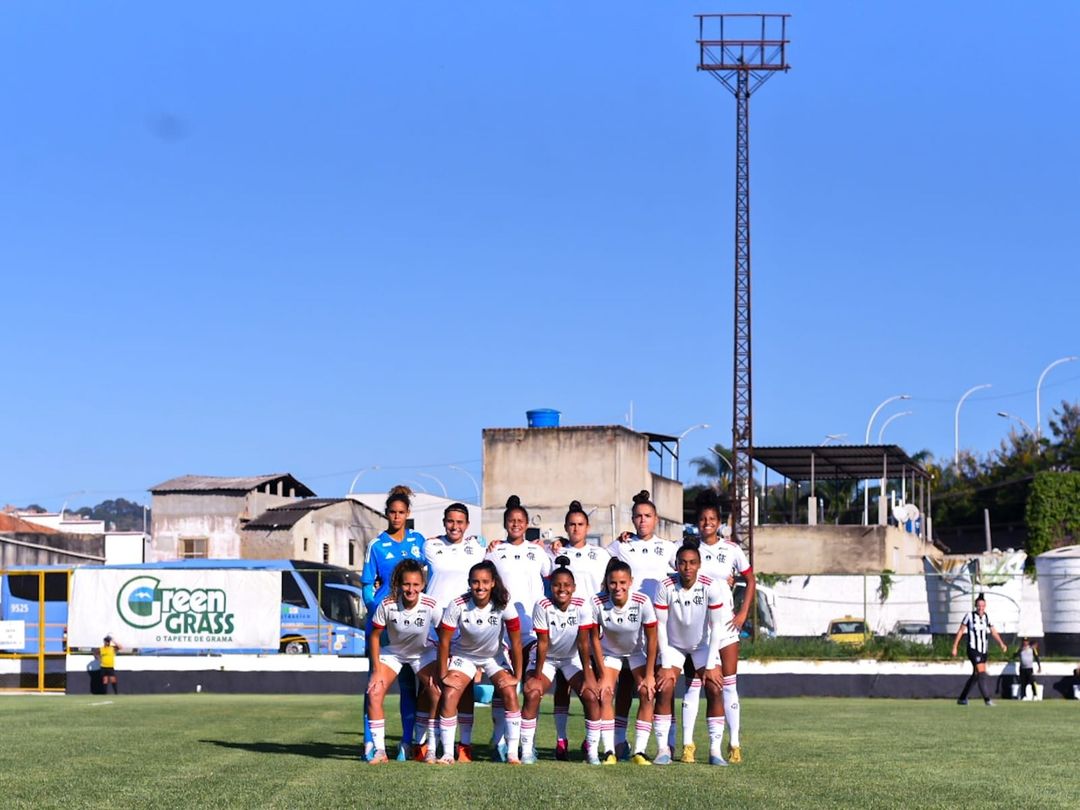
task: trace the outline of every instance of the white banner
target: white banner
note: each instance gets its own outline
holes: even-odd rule
[[[26,647],[25,636],[25,621],[21,620],[13,620],[9,621],[0,621],[0,650],[18,650]]]
[[[277,650],[280,640],[281,572],[240,570],[106,569],[76,568],[73,578],[68,629],[70,647],[98,647],[108,634],[124,649],[232,649]]]

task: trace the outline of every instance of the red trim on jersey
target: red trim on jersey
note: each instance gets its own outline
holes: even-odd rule
[[[588,624],[583,624],[579,625],[579,630],[588,630],[593,628],[597,626],[595,622]]]
[[[639,592],[634,592],[632,595],[632,601],[639,603],[639,604],[648,601],[648,599],[643,593]]]
[[[534,632],[538,634],[549,634],[549,629],[534,626]]]
[[[516,616],[513,618],[505,621],[505,626],[507,630],[512,631],[520,631],[521,622],[519,617]]]
[[[654,604],[654,608],[658,610],[667,610],[668,606],[666,605]]]
[[[458,626],[456,625],[441,623],[439,628],[444,628],[450,630],[457,630]]]
[[[641,625],[644,627],[653,627],[657,625],[656,621],[652,622]]]
[[[719,603],[714,605],[712,604],[708,605],[709,609],[718,609],[723,607],[723,603]]]
[[[546,597],[541,597],[539,602],[542,607],[546,607],[553,606],[551,600]]]
[[[584,599],[579,597],[572,597],[571,602],[572,606],[580,607],[584,605]]]
[[[421,595],[421,603],[428,607],[436,607],[437,605],[436,601],[432,598],[425,595]]]
[[[373,621],[372,626],[374,628],[381,630],[385,629],[385,625],[381,625]]]
[[[753,571],[752,566],[748,566],[748,567],[740,572],[743,576],[749,572],[750,574]]]
[[[699,575],[698,580],[704,584],[707,585],[711,584],[713,581],[711,577],[704,575]]]

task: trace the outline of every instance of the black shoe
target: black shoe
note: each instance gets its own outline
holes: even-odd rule
[[[956,701],[958,705],[967,705],[969,701],[965,698],[961,698]]]

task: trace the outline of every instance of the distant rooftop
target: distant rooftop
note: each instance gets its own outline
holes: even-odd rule
[[[0,532],[9,533],[60,534],[58,530],[54,529],[28,521],[8,513],[0,513]]]
[[[291,489],[295,490],[295,494],[300,497],[312,497],[316,494],[289,473],[275,473],[260,476],[232,477],[186,475],[171,479],[151,487],[149,491],[156,494],[192,492],[246,493],[260,488],[269,483],[276,484],[279,480],[283,482],[283,488],[286,493]]]
[[[289,529],[310,512],[315,511],[344,502],[351,502],[364,509],[375,511],[366,505],[353,499],[343,498],[308,498],[269,509],[245,524],[244,529],[268,530]]]
[[[832,479],[837,480],[872,479],[884,477],[898,478],[904,475],[927,479],[929,475],[923,467],[908,456],[904,450],[896,445],[829,445],[756,447],[752,449],[752,456],[754,460],[794,481],[809,481],[813,477],[822,480]]]

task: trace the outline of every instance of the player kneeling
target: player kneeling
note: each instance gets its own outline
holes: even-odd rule
[[[518,674],[522,672],[522,651],[519,618],[493,563],[484,560],[469,569],[469,592],[453,600],[447,608],[439,627],[438,674],[442,689],[439,711],[439,724],[443,753],[437,761],[441,764],[453,764],[458,704],[464,690],[471,687],[478,670],[487,675],[504,700],[509,764],[520,764],[518,753],[521,723],[517,694]],[[508,664],[503,653],[503,629],[508,636],[511,660]]]
[[[555,560],[561,566],[553,571],[550,578],[551,598],[540,598],[534,607],[532,619],[537,641],[532,649],[526,675],[524,702],[521,725],[521,759],[524,764],[536,763],[535,735],[540,703],[558,673],[562,674],[573,691],[581,698],[584,675],[577,649],[579,613],[584,604],[584,599],[574,597],[576,585],[573,573],[566,565],[570,560],[562,556]],[[594,717],[583,700],[586,710],[586,723],[600,720],[598,712]]]
[[[369,722],[372,736],[373,752],[369,762],[375,764],[386,762],[384,697],[403,667],[408,666],[417,677],[421,687],[417,708],[413,739],[422,742],[427,734],[427,752],[434,752],[434,730],[428,720],[439,698],[438,686],[435,680],[435,651],[429,642],[430,627],[438,620],[439,612],[435,601],[422,593],[426,584],[425,569],[417,560],[405,559],[395,567],[391,576],[390,595],[377,605],[372,620],[373,631],[368,640],[371,675],[367,692],[369,700]],[[383,630],[386,636],[387,646],[382,646]]]
[[[721,748],[724,726],[723,678],[720,663],[720,649],[738,643],[738,634],[729,627],[732,611],[732,594],[726,582],[699,575],[701,556],[696,544],[690,541],[682,546],[676,556],[677,575],[664,578],[655,596],[662,671],[657,687],[656,714],[654,724],[658,745],[656,764],[668,764],[672,762],[668,733],[671,725],[676,682],[687,660],[691,661],[697,677],[703,681],[707,702],[707,725],[710,741],[710,765],[726,765]]]

